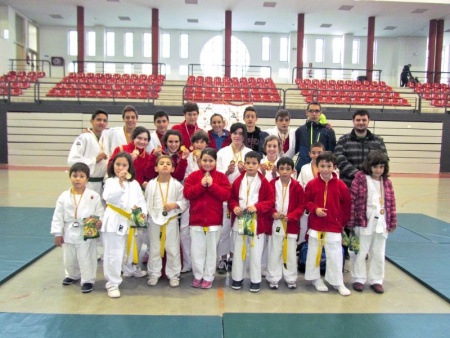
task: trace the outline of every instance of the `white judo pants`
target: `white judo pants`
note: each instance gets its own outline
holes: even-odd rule
[[[243,235],[239,235],[237,231],[233,231],[234,247],[234,251],[232,271],[232,279],[235,281],[242,281],[245,276],[245,262],[242,258],[242,249],[245,244],[246,246],[246,260],[250,259],[249,265],[250,267],[250,279],[252,283],[261,283],[261,260],[266,234],[261,234],[257,236],[245,236],[245,243]],[[251,246],[252,240],[253,242],[253,246]]]
[[[228,209],[228,205],[226,202],[223,206],[223,215],[222,226],[220,234],[220,238],[217,249],[219,258],[223,256],[228,255],[233,252],[234,252],[232,235],[232,231],[231,218],[228,217],[229,214]]]
[[[191,240],[191,249],[192,269],[194,278],[198,280],[213,281],[215,276],[217,256],[217,246],[219,242],[220,234],[220,230],[203,232],[205,231],[193,230],[191,226],[190,232]]]
[[[190,212],[189,203],[188,201],[186,210],[181,214],[180,221],[180,225],[179,234],[181,243],[181,247],[183,259],[182,266],[184,271],[190,270],[192,268],[191,253],[191,244],[190,231],[189,222]]]
[[[79,244],[63,243],[63,256],[65,271],[65,276],[75,280],[81,279],[81,286],[85,283],[95,283],[97,268],[97,239],[89,239]]]
[[[297,270],[297,261],[296,250],[297,246],[296,242],[296,238],[290,237],[287,238],[287,258],[286,267],[284,266],[282,254],[284,240],[284,236],[279,236],[273,235],[269,237],[269,257],[268,272],[266,279],[270,282],[274,282],[276,283],[280,281],[282,276],[286,282],[296,282],[298,273]]]

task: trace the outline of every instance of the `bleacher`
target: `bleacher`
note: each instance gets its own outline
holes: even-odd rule
[[[423,99],[430,101],[430,104],[435,107],[450,107],[450,86],[446,84],[442,83],[436,83],[432,84],[428,83],[417,83],[417,84],[410,82],[407,87],[414,89],[414,93],[421,94]]]
[[[9,71],[8,73],[0,77],[0,95],[5,96],[19,96],[23,94],[24,90],[28,89],[32,83],[37,82],[39,78],[45,77],[45,72],[41,71],[37,72],[33,71],[25,72],[27,71]]]

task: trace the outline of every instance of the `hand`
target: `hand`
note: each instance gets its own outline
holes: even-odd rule
[[[238,165],[238,169],[241,174],[244,170],[245,172],[244,162],[239,162]]]
[[[281,214],[278,212],[276,212],[272,214],[272,218],[275,220],[277,220],[281,218]]]
[[[121,171],[117,176],[119,179],[119,183],[122,185],[123,182],[126,181],[126,176],[128,172],[125,170],[123,171]]]
[[[204,187],[208,187],[208,177],[203,177],[201,181],[201,185]]]
[[[226,175],[230,175],[231,174],[235,171],[236,167],[235,163],[233,163],[229,165],[227,171],[225,173]]]
[[[236,207],[233,209],[233,213],[234,212],[236,216],[241,216],[243,212],[243,211],[240,207]]]
[[[326,126],[327,129],[333,129],[333,126],[329,123],[327,123]]]
[[[326,211],[328,210],[324,208],[317,208],[316,211],[316,215],[319,217],[326,217],[327,215]]]
[[[277,177],[277,168],[278,167],[274,166],[271,173],[272,173],[272,177],[275,178]]]
[[[146,214],[142,213],[141,214],[141,218],[145,220],[144,221],[146,220],[147,216]]]
[[[63,236],[55,236],[54,240],[54,244],[59,247],[61,247],[64,242]]]
[[[133,161],[138,157],[138,154],[136,154],[134,152],[130,153],[130,154]]]
[[[164,152],[162,147],[161,146],[157,146],[153,151],[152,153],[157,157],[161,156]]]
[[[167,204],[163,207],[163,209],[164,211],[169,212],[173,210],[178,208],[179,207],[177,203],[169,203]]]
[[[96,163],[101,162],[99,161],[106,160],[108,158],[106,154],[103,152],[102,152],[98,155],[97,155],[96,159]]]
[[[253,206],[249,206],[246,208],[248,212],[253,213],[255,213],[257,211],[256,207],[252,205]]]
[[[212,177],[210,176],[206,176],[208,177],[205,177],[208,188],[209,187],[212,185],[213,181]]]
[[[265,176],[266,175],[267,165],[264,163],[260,165],[260,170],[262,174],[263,175]]]
[[[100,229],[102,225],[102,221],[100,220],[98,220],[95,224],[96,229]]]
[[[148,182],[147,181],[143,182],[143,184],[141,186],[143,190],[145,190],[147,185],[148,185]]]
[[[188,149],[186,149],[182,151],[181,158],[183,159],[187,159],[189,157],[190,153]]]

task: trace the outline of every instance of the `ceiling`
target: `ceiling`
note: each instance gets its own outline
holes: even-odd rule
[[[433,19],[445,19],[444,29],[446,41],[450,34],[450,0],[328,0],[305,1],[301,0],[179,0],[20,0],[0,0],[33,21],[39,26],[76,26],[76,6],[83,6],[85,11],[85,26],[99,25],[116,28],[122,27],[133,28],[151,27],[151,18],[152,8],[159,8],[159,28],[164,29],[223,31],[226,10],[232,11],[232,31],[289,33],[297,30],[297,13],[305,13],[305,34],[332,35],[353,34],[357,36],[367,36],[367,23],[370,16],[375,16],[375,37],[424,37],[428,36],[429,21]],[[189,23],[189,19],[199,20],[197,23]],[[263,3],[268,3],[274,7],[264,7]],[[129,18],[129,20],[119,20],[120,16]],[[265,25],[254,25],[262,21]],[[320,25],[332,25],[327,28]]]

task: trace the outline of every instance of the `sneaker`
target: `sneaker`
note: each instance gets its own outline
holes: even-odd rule
[[[242,288],[243,284],[243,280],[239,281],[237,281],[233,280],[232,283],[231,288],[235,290],[238,290]]]
[[[250,291],[252,292],[256,292],[255,293],[260,291],[260,283],[251,283],[250,287]]]
[[[358,292],[362,292],[364,289],[364,285],[362,283],[356,282],[354,284],[353,282],[353,286],[352,284],[354,290]]]
[[[121,294],[120,293],[119,289],[112,289],[108,290],[108,296],[111,298],[119,298]]]
[[[133,277],[140,278],[144,277],[148,275],[147,271],[143,271],[138,268],[136,268],[136,270],[130,273],[126,272],[125,272],[122,274],[126,277]]]
[[[227,267],[229,272],[233,271],[232,270],[232,266],[233,260],[231,259],[229,259],[227,263]]]
[[[321,278],[317,279],[312,282],[316,290],[320,292],[326,292],[328,291],[328,287],[325,284]]]
[[[208,289],[212,287],[213,281],[209,281],[203,280],[201,284],[201,288],[204,289]]]
[[[269,285],[270,289],[276,290],[277,288],[278,290],[278,282],[270,282]]]
[[[187,273],[192,271],[192,268],[190,267],[183,267],[180,272],[183,273]]]
[[[179,286],[180,284],[179,279],[178,277],[174,277],[170,279],[169,283],[170,287],[174,288]]]
[[[384,292],[384,290],[381,284],[375,283],[377,284],[373,284],[370,286],[374,291],[375,293],[379,294],[383,294]]]
[[[91,283],[84,283],[81,288],[81,292],[84,293],[90,293],[93,289],[93,284]]]
[[[148,281],[147,282],[148,285],[151,286],[156,286],[158,282],[159,279],[156,277],[150,277]]]
[[[217,272],[220,274],[226,274],[226,273],[228,269],[227,270],[227,265],[228,265],[226,260],[221,260],[218,265]]]
[[[288,289],[296,289],[297,286],[295,281],[290,281],[292,282],[286,282]]]
[[[202,284],[202,279],[199,280],[194,278],[191,284],[192,287],[196,288],[200,288]]]
[[[351,295],[351,294],[350,290],[346,288],[344,284],[338,286],[334,286],[334,290],[335,289],[343,296],[347,296]]]
[[[63,286],[64,284],[65,286],[74,284],[74,283],[78,281],[75,279],[71,279],[73,278],[66,277],[62,282]]]

